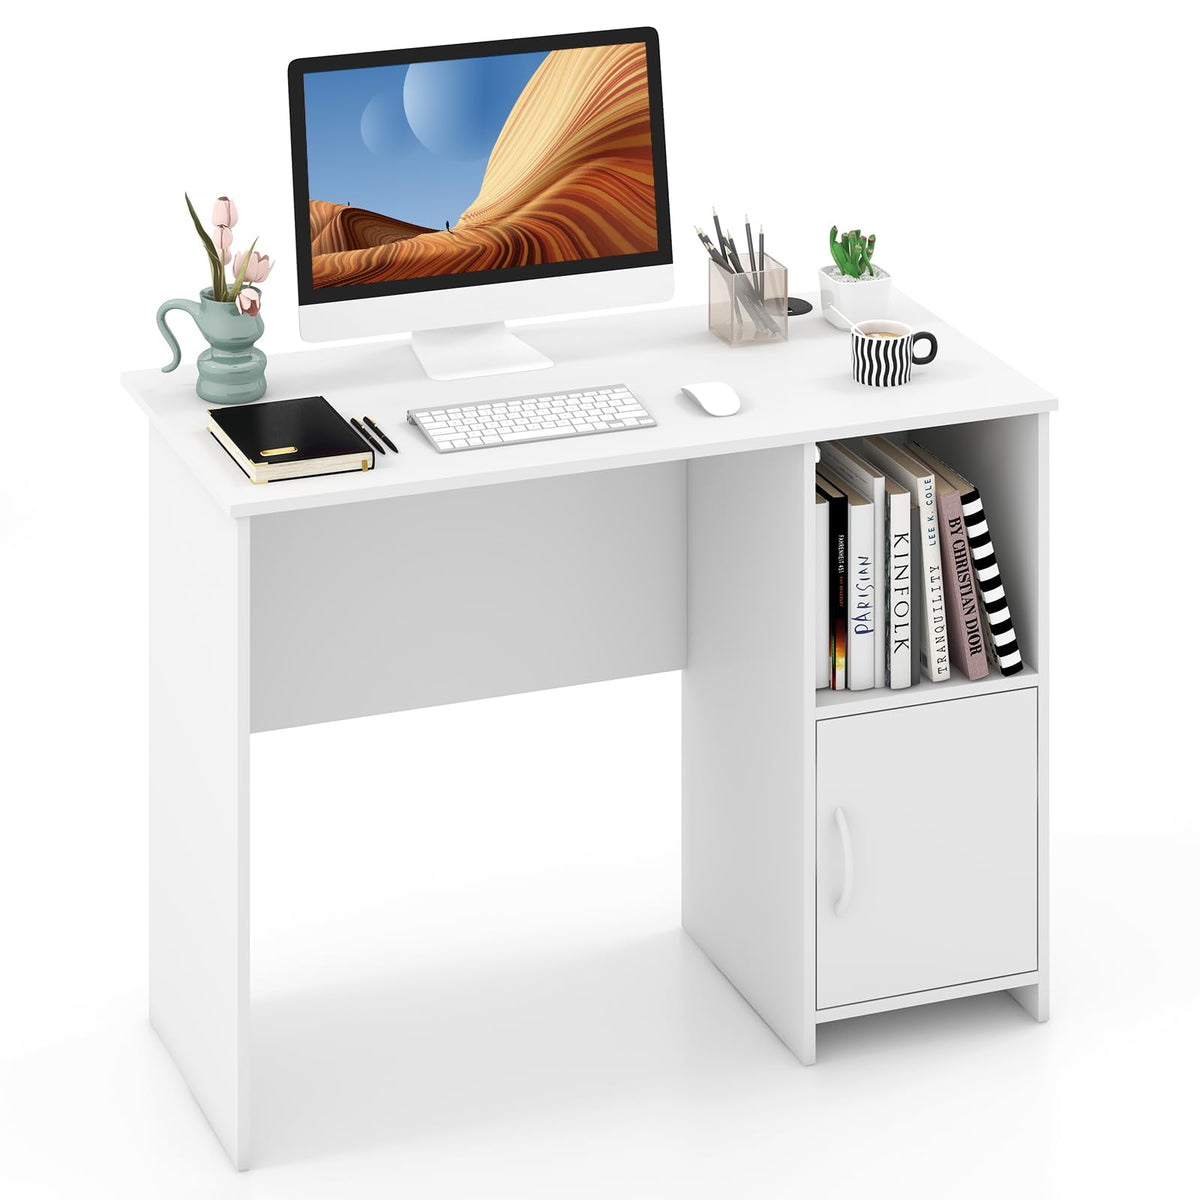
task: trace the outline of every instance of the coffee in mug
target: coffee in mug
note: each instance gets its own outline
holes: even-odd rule
[[[902,322],[881,319],[859,322],[851,327],[852,368],[854,380],[865,385],[882,387],[902,385],[910,381],[912,366],[931,363],[937,354],[937,340],[931,332],[917,331]],[[914,354],[914,343],[919,339],[926,339],[930,344],[927,355],[919,356]]]

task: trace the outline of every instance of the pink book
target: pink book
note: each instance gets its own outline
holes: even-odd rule
[[[928,455],[917,444],[909,443],[904,448],[926,463],[934,475],[951,664],[972,681],[988,675],[986,617],[979,605],[965,519],[960,496],[956,488],[939,473]]]

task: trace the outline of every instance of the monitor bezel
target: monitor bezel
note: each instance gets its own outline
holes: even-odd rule
[[[653,27],[628,28],[294,59],[288,69],[297,277],[300,306],[415,294],[523,280],[553,279],[591,273],[673,265],[658,33]],[[370,283],[315,288],[313,284],[307,142],[303,79],[309,73],[595,46],[635,43],[644,43],[646,51],[658,248],[651,252]]]

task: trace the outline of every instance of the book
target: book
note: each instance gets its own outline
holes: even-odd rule
[[[919,549],[921,609],[919,659],[922,673],[934,683],[950,679],[950,664],[935,491],[933,474],[925,464],[880,435],[862,439],[859,451],[863,457],[881,469],[909,492],[911,500],[910,516],[913,553]]]
[[[874,686],[885,686],[887,681],[886,578],[886,528],[887,510],[884,474],[840,441],[820,443],[822,454],[821,461],[872,503],[874,528],[872,559],[875,575],[876,635],[874,639]]]
[[[207,430],[254,483],[372,469],[375,462],[374,452],[343,417],[320,395],[299,398],[209,409]]]
[[[848,506],[845,494],[822,476],[818,469],[816,481],[817,490],[826,500],[829,512],[828,575],[831,674],[830,685],[834,691],[846,688],[847,646],[847,588]]]
[[[923,459],[938,469],[959,491],[979,597],[985,616],[989,655],[1003,676],[1018,674],[1023,668],[1023,662],[981,496],[978,489],[956,471],[921,446]]]
[[[887,615],[886,682],[890,689],[900,689],[912,684],[912,647],[916,634],[914,619],[917,609],[913,602],[911,499],[908,491],[885,474],[885,495],[887,562],[886,611]]]
[[[846,549],[847,636],[846,655],[846,671],[847,687],[851,690],[866,690],[875,687],[876,602],[874,544],[874,506],[870,500],[854,488],[826,462],[822,461],[818,473],[846,496],[848,516],[848,537]]]
[[[820,689],[830,687],[831,681],[830,605],[829,586],[829,520],[830,512],[828,499],[817,490],[816,495],[816,534],[815,538],[816,582],[816,687]]]
[[[904,448],[933,472],[936,497],[951,663],[970,680],[986,677],[989,669],[983,612],[978,600],[960,493],[938,468],[938,462],[915,442],[907,442]]]

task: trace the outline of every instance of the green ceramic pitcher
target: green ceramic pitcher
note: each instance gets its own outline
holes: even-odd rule
[[[260,399],[266,391],[265,369],[267,360],[265,354],[253,345],[265,332],[261,316],[250,316],[239,311],[235,302],[215,302],[211,287],[200,292],[200,303],[184,299],[174,299],[164,302],[158,309],[157,324],[173,355],[171,362],[162,368],[165,373],[178,368],[181,358],[180,345],[164,319],[169,311],[179,309],[190,314],[209,345],[198,357],[197,394],[205,401],[221,404],[247,403]]]

